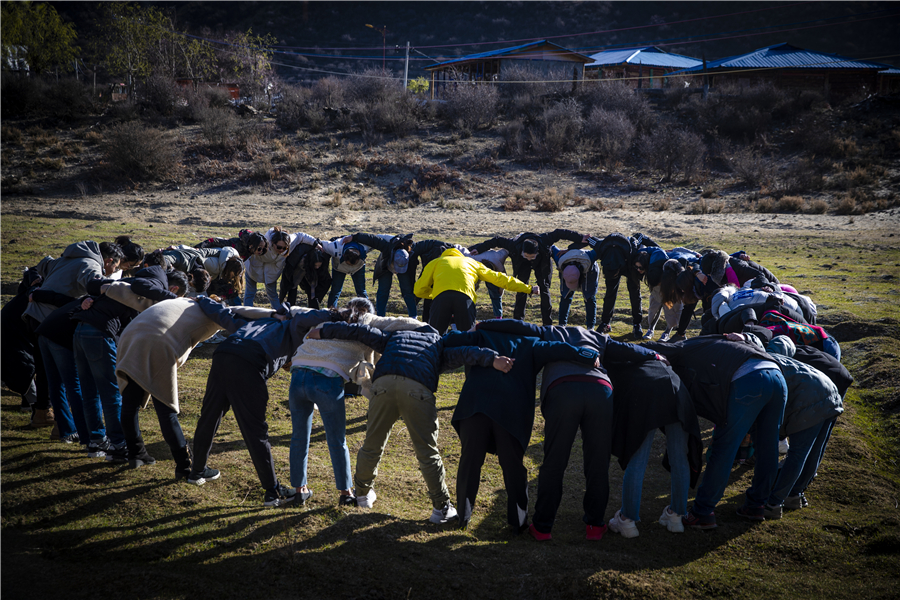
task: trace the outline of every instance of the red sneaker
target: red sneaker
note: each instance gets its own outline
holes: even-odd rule
[[[538,541],[548,541],[552,539],[552,533],[543,533],[539,531],[535,528],[533,523],[529,525],[529,531],[534,538]]]
[[[606,532],[607,532],[608,526],[605,524],[601,526],[586,525],[586,540],[597,541],[601,540]]]

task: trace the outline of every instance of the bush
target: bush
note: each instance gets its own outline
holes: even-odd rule
[[[503,68],[498,87],[501,109],[508,116],[521,119],[530,124],[541,115],[550,97],[561,97],[567,95],[572,85],[568,83],[560,83],[570,78],[566,68],[542,68],[536,65],[513,64]]]
[[[642,95],[638,94],[629,86],[623,82],[607,81],[601,81],[594,83],[587,83],[583,86],[580,98],[587,110],[592,111],[599,108],[611,112],[620,112],[625,114],[628,120],[638,132],[646,132],[650,130],[655,122],[648,100]]]
[[[780,198],[786,195],[793,195],[820,190],[824,187],[824,179],[811,159],[803,158],[791,164],[778,176],[774,180],[769,188],[772,195]]]
[[[569,198],[564,194],[560,194],[556,188],[549,188],[534,199],[536,210],[540,212],[559,212],[563,210],[567,207]]]
[[[772,171],[775,165],[775,161],[752,148],[748,147],[743,147],[735,152],[730,161],[734,173],[746,184],[752,186],[759,186],[767,184],[770,180]]]
[[[109,164],[117,171],[125,176],[137,179],[163,179],[173,176],[180,162],[180,152],[162,131],[144,126],[136,122],[127,122],[111,128],[106,134],[106,142],[104,149]]]
[[[607,167],[611,167],[625,157],[632,145],[636,133],[636,129],[625,112],[617,110],[609,110],[599,107],[595,107],[584,122],[584,136],[592,141]]]
[[[504,211],[521,211],[525,210],[526,206],[526,200],[524,196],[516,194],[518,195],[506,199],[501,206]]]
[[[799,196],[784,196],[777,201],[776,208],[777,212],[786,213],[793,213],[802,212],[804,207],[805,202],[803,198]]]
[[[500,129],[500,134],[502,139],[501,152],[509,156],[519,159],[523,158],[526,154],[527,146],[525,139],[525,127],[522,119],[514,119]]]
[[[835,207],[835,213],[838,215],[848,215],[857,214],[858,211],[855,199],[848,195],[842,195],[839,199]]]
[[[642,135],[639,140],[639,148],[644,158],[649,164],[665,173],[664,180],[669,181],[677,170],[683,171],[685,179],[690,179],[702,163],[706,149],[701,137],[684,129],[680,129],[667,125],[663,125],[648,135]]]
[[[295,87],[286,87],[282,92],[282,97],[277,106],[276,115],[276,123],[282,130],[289,131],[295,131],[301,127],[306,126],[309,122],[308,114],[310,110],[309,102],[312,94],[309,89],[301,87]]]
[[[565,152],[575,149],[583,127],[583,121],[578,103],[573,99],[568,99],[557,103],[545,109],[533,128],[529,131],[529,138],[534,154],[543,161],[552,162]]]
[[[311,89],[309,98],[312,102],[320,107],[337,108],[341,107],[345,105],[348,92],[348,88],[346,80],[338,77],[330,76],[317,80]]]
[[[464,82],[448,86],[445,93],[446,104],[443,105],[443,117],[447,124],[462,129],[472,130],[491,125],[496,121],[498,115],[499,93],[495,85],[488,83],[472,83]]]
[[[211,146],[223,148],[233,148],[237,143],[238,134],[241,124],[241,120],[232,110],[209,107],[200,112],[200,129],[203,136]]]
[[[38,112],[43,100],[46,88],[44,81],[37,77],[26,77],[4,71],[0,83],[0,114],[4,118],[27,116]]]
[[[828,208],[828,204],[824,201],[820,199],[817,199],[810,201],[807,207],[806,212],[810,214],[823,214],[827,212]]]
[[[179,100],[183,97],[182,89],[170,78],[159,74],[155,74],[150,76],[142,87],[142,105],[160,115],[165,116],[169,116],[174,114]]]

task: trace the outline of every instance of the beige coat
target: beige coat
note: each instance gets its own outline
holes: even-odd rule
[[[219,326],[207,317],[193,300],[180,298],[160,302],[146,309],[124,329],[117,346],[117,358],[116,373],[120,390],[124,391],[127,385],[126,376],[145,391],[143,406],[147,405],[151,396],[173,409],[176,413],[180,412],[178,393],[177,369],[185,363],[192,349],[200,342],[204,341],[220,330]],[[272,316],[273,310],[251,307],[230,307],[245,318],[263,318]],[[116,283],[107,290],[107,295],[129,305],[128,295],[133,293],[120,287],[127,284]]]
[[[352,381],[361,386],[363,396],[370,397],[371,379],[375,363],[381,355],[360,342],[341,340],[319,340],[306,337],[292,358],[291,367],[308,366],[324,367],[339,373],[345,381]],[[412,330],[424,326],[423,322],[407,317],[380,317],[370,313],[360,317],[359,323],[386,331]]]

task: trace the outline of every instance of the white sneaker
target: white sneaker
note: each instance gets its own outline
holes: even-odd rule
[[[429,520],[431,523],[438,524],[444,524],[451,520],[459,518],[457,512],[449,500],[440,508],[434,508]]]
[[[647,330],[649,331],[645,332],[642,338],[645,341],[650,341],[653,339],[654,331],[652,330]]]
[[[659,520],[659,524],[666,526],[668,530],[673,533],[684,533],[684,526],[682,520],[682,516],[672,511],[671,507],[667,506],[664,510]]]
[[[621,535],[626,538],[633,538],[638,536],[639,532],[634,521],[621,515],[620,509],[609,522],[609,529]]]
[[[789,443],[787,438],[783,439],[784,440],[779,440],[778,448],[779,454],[783,455],[788,453],[789,449]]]
[[[370,489],[366,495],[362,496],[357,495],[356,498],[357,506],[364,508],[371,508],[377,498],[376,494],[374,489]]]

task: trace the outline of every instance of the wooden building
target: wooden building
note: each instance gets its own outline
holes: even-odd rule
[[[668,80],[663,76],[680,70],[702,65],[702,60],[667,52],[655,46],[644,47],[608,50],[590,55],[593,61],[585,66],[585,78],[590,79],[619,79],[629,86],[642,89],[667,87]]]
[[[461,81],[475,81],[494,82],[501,81],[505,72],[511,67],[524,65],[539,72],[549,79],[578,82],[584,80],[584,65],[593,61],[591,58],[548,41],[543,40],[509,48],[475,54],[425,67],[430,74],[432,98],[440,97],[446,85]]]

